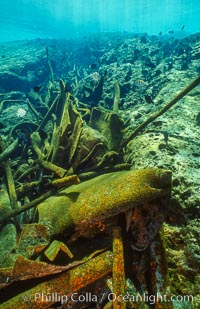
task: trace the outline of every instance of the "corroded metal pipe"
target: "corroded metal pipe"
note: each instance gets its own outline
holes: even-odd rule
[[[171,188],[171,172],[167,170],[155,168],[151,168],[134,171],[123,171],[112,173],[102,175],[76,185],[74,185],[59,192],[38,205],[37,209],[39,217],[39,223],[46,225],[51,236],[62,233],[68,229],[76,227],[76,230],[85,228],[85,229],[89,228],[91,224],[101,221],[114,216],[120,213],[129,211],[135,207],[142,205],[145,202],[157,199],[166,199],[169,203]]]

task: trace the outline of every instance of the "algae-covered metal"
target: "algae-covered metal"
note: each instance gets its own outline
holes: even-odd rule
[[[145,202],[158,199],[167,200],[167,205],[170,199],[171,179],[171,172],[167,170],[151,168],[134,171],[122,171],[114,173],[105,174],[63,190],[38,205],[37,209],[39,217],[39,223],[45,225],[48,229],[51,236],[62,233],[67,230],[76,227],[76,229],[83,228],[88,229],[90,225],[96,222],[103,221],[108,218],[129,210],[141,205]]]
[[[68,271],[65,271],[54,278],[47,281],[41,283],[35,286],[31,289],[27,290],[10,299],[2,304],[2,308],[7,309],[15,308],[20,309],[27,309],[50,308],[51,305],[61,301],[64,305],[69,299],[73,300],[73,293],[103,277],[112,271],[112,260],[113,256],[111,251],[106,251],[83,264],[76,267]]]

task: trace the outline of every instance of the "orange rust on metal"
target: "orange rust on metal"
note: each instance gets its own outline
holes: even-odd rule
[[[38,261],[34,260],[30,260],[25,258],[21,255],[19,255],[16,260],[13,268],[9,267],[10,268],[0,268],[0,289],[5,288],[15,281],[23,281],[31,279],[36,279],[50,275],[57,274],[66,271],[84,263],[84,260],[76,261],[74,261],[70,263],[65,266],[56,265]]]
[[[128,211],[133,208],[141,205],[146,201],[164,197],[170,197],[171,185],[171,172],[167,170],[154,168],[148,168],[135,171],[124,171],[106,174],[94,178],[63,190],[38,205],[39,223],[46,225],[49,230],[50,236],[62,233],[76,225],[76,228],[89,226],[91,222],[99,222],[116,215],[124,211]]]
[[[71,294],[78,291],[84,287],[85,287],[97,280],[112,272],[113,255],[111,251],[106,251],[83,264],[76,267],[72,269],[57,276],[57,277],[39,284],[31,289],[19,294],[7,301],[1,304],[1,308],[8,309],[14,308],[17,309],[29,309],[50,308],[53,304],[58,302],[60,296],[60,301],[70,297]]]
[[[121,235],[121,231],[120,227],[114,227],[113,230],[113,295],[115,295],[116,300],[113,301],[113,309],[125,309],[126,307],[126,302],[124,302],[122,298],[125,294],[125,279],[124,262],[124,258],[123,241]]]

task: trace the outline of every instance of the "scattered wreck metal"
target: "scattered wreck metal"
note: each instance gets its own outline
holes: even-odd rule
[[[36,123],[19,124],[11,130],[9,145],[2,139],[0,140],[2,171],[4,177],[0,194],[0,211],[1,215],[0,248],[3,253],[0,259],[0,281],[2,308],[62,308],[93,308],[148,308],[150,300],[141,296],[151,292],[155,295],[165,294],[169,286],[163,239],[160,230],[167,214],[170,202],[171,184],[171,172],[164,169],[151,168],[135,171],[122,161],[122,149],[136,133],[124,140],[123,131],[123,122],[118,115],[119,85],[115,83],[114,112],[95,107],[91,110],[78,102],[66,89],[64,82],[60,79],[59,88],[55,86],[55,91],[47,111],[42,120],[37,111],[33,111],[37,117]],[[173,303],[155,300],[155,308],[173,308]],[[198,79],[178,97],[179,99],[199,83]],[[48,63],[54,83],[51,66],[48,58]],[[87,299],[87,292],[94,297]],[[133,296],[138,296],[140,301],[134,300]],[[17,161],[14,166],[11,161]],[[155,119],[154,116],[147,124]],[[78,298],[81,294],[83,301]]]

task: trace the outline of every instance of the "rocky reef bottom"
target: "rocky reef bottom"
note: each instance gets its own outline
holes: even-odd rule
[[[3,308],[112,308],[198,309],[200,305],[200,242],[199,238],[200,154],[199,132],[200,122],[200,94],[199,83],[200,33],[179,40],[172,36],[167,37],[127,34],[104,34],[87,36],[79,40],[38,40],[5,43],[0,46],[0,64],[2,69],[0,75],[0,171],[1,175],[0,206],[0,300]]]

